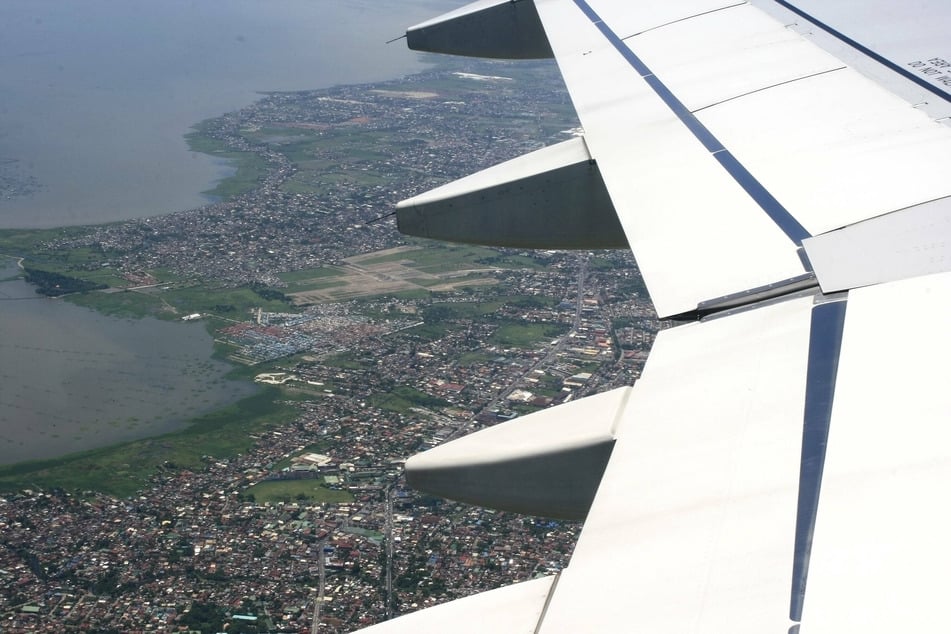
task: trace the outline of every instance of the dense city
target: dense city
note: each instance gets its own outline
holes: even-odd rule
[[[475,68],[440,69],[392,82],[268,96],[249,108],[200,125],[198,143],[240,162],[235,180],[257,165],[253,186],[199,209],[72,232],[47,243],[48,250],[83,249],[96,254],[72,274],[108,270],[129,288],[156,298],[177,287],[255,288],[262,303],[247,310],[222,305],[192,313],[163,301],[176,319],[204,319],[230,359],[296,412],[293,420],[261,429],[250,452],[228,456],[206,455],[198,468],[166,462],[134,496],[120,497],[70,487],[18,489],[0,496],[0,632],[220,632],[347,632],[429,605],[560,570],[569,558],[581,524],[493,511],[437,498],[409,489],[400,473],[406,457],[461,435],[637,380],[658,323],[632,259],[628,252],[531,252],[453,247],[403,239],[385,217],[397,200],[565,137],[575,124],[552,66],[482,65]],[[425,259],[437,252],[439,266]]]

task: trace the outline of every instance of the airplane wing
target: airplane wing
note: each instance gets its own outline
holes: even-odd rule
[[[583,137],[530,154],[400,203],[397,215],[401,232],[441,239],[528,247],[632,249],[659,315],[687,322],[659,334],[638,383],[490,428],[415,456],[406,463],[409,483],[430,492],[495,508],[586,520],[570,565],[557,575],[470,597],[372,627],[368,631],[485,631],[476,614],[490,614],[512,632],[745,632],[944,631],[944,605],[951,591],[951,509],[941,500],[951,484],[951,209],[951,67],[946,35],[951,9],[932,2],[939,15],[921,16],[937,47],[916,58],[900,58],[922,42],[886,29],[875,49],[797,4],[725,0],[481,0],[407,31],[411,48],[509,59],[555,56],[584,129]]]

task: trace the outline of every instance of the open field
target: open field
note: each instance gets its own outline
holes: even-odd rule
[[[444,400],[425,393],[408,386],[398,386],[387,392],[374,394],[371,398],[373,405],[379,408],[400,413],[405,413],[416,407],[442,407],[450,405]]]
[[[508,323],[502,325],[491,339],[495,343],[504,346],[523,348],[531,348],[541,342],[564,334],[567,327],[563,325],[547,324],[536,324]]]
[[[288,294],[298,304],[340,301],[378,295],[392,295],[413,291],[431,292],[452,290],[466,286],[495,284],[494,272],[506,267],[507,262],[491,265],[482,264],[482,260],[499,256],[496,251],[479,247],[451,247],[433,243],[424,245],[404,246],[347,258],[342,265],[281,275],[289,285]]]
[[[306,501],[310,503],[344,503],[353,501],[353,496],[347,491],[330,489],[322,485],[322,479],[301,479],[299,480],[281,480],[261,482],[246,489],[245,495],[252,495],[257,503],[272,503],[302,501]]]

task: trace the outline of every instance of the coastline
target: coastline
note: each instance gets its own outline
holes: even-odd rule
[[[0,231],[0,252],[20,251],[21,264],[36,264],[51,272],[106,284],[108,291],[65,295],[66,301],[93,309],[104,315],[139,318],[147,315],[171,321],[196,313],[203,315],[205,328],[215,337],[213,358],[226,360],[234,350],[234,343],[223,341],[214,334],[227,325],[247,322],[252,311],[297,312],[288,296],[311,290],[330,299],[352,292],[321,272],[325,262],[395,246],[403,241],[388,226],[356,224],[347,195],[372,211],[390,206],[389,193],[367,201],[365,190],[385,182],[400,190],[426,188],[432,179],[407,162],[405,168],[385,166],[381,158],[417,148],[415,127],[404,122],[405,132],[382,137],[375,130],[392,113],[402,114],[401,99],[416,107],[438,107],[417,96],[446,92],[444,98],[462,99],[482,93],[484,76],[454,71],[471,69],[453,65],[396,80],[294,93],[269,93],[253,106],[198,124],[188,140],[194,144],[212,121],[224,124],[197,144],[219,157],[228,152],[268,168],[241,183],[240,165],[225,186],[232,188],[225,200],[191,210],[145,219],[82,227]],[[235,414],[248,431],[267,427],[271,416],[285,412],[274,391],[265,390],[246,400],[248,404],[199,417],[179,432],[36,463],[18,463],[0,469],[0,489],[35,483],[64,485],[128,492],[115,478],[95,478],[107,475],[95,464],[135,465],[152,474],[166,462],[197,466],[193,459],[140,460],[139,453],[172,456],[179,440],[210,442],[201,456],[248,450],[250,442],[239,442],[222,449],[211,436],[195,436],[192,430],[209,416]],[[247,215],[243,220],[265,236],[280,219],[260,211],[271,207],[275,191],[302,225],[284,228],[292,236],[306,236],[313,217],[319,219],[322,237],[293,245],[282,237],[274,243],[297,248],[299,255],[277,254],[253,244],[235,243],[233,232],[225,231],[218,246],[178,247],[176,241],[236,220],[236,210]],[[475,119],[474,138],[485,139],[482,129],[507,126],[503,132],[518,131],[523,140],[503,150],[514,155],[536,146],[538,137],[557,140],[568,125],[560,114],[552,119],[529,112],[529,102],[507,105],[503,102],[498,107],[521,114],[500,123],[494,116]],[[324,115],[341,123],[316,129],[291,123],[285,132],[243,126],[238,119],[281,103],[290,117],[312,116],[309,107],[345,109],[369,97],[380,112],[364,121],[333,110]],[[292,271],[317,267],[312,276],[302,280],[299,273],[216,279],[229,269],[202,269],[201,249],[207,249],[215,267],[241,261],[237,270]],[[483,284],[488,268],[475,264],[486,258],[498,260],[498,254],[469,249],[462,251],[471,274],[444,287],[449,290],[459,284]],[[503,68],[537,90],[552,91],[544,74],[515,66]],[[429,282],[418,275],[410,279],[407,298],[431,293],[439,278]],[[151,254],[155,247],[182,249],[190,255],[169,264]],[[228,376],[245,378],[268,367],[234,365]],[[504,98],[518,98],[508,78],[500,85]],[[337,156],[346,150],[358,158],[321,161],[321,153]],[[435,258],[424,275],[447,264]],[[145,255],[136,248],[138,243],[151,245]],[[234,257],[218,257],[222,249],[234,251]],[[297,199],[307,203],[299,211],[292,206]],[[327,198],[336,202],[326,210],[321,208]],[[258,397],[265,393],[273,397],[267,404]],[[300,162],[300,157],[314,155],[317,159]],[[285,260],[285,268],[267,262]],[[93,479],[72,477],[80,471]],[[467,162],[456,170],[475,168]],[[377,293],[393,292],[379,286]],[[130,481],[144,482],[138,475]]]

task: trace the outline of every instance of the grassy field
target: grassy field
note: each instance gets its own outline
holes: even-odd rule
[[[533,348],[537,344],[561,335],[567,328],[561,325],[545,324],[506,323],[502,325],[496,333],[492,336],[491,341],[499,345],[522,348]]]
[[[310,281],[343,276],[347,272],[340,268],[332,265],[328,265],[317,268],[279,273],[278,276],[281,280],[291,285],[300,284],[305,284]]]
[[[80,235],[88,231],[88,228],[80,227],[66,227],[54,229],[8,229],[0,230],[0,253],[22,257],[30,254],[42,248],[43,243],[56,239]]]
[[[108,315],[123,317],[138,317],[151,316],[166,319],[178,319],[185,315],[199,313],[237,320],[247,320],[253,309],[260,307],[266,311],[279,312],[295,312],[287,303],[274,300],[266,300],[249,288],[215,287],[190,283],[186,285],[171,284],[167,287],[144,289],[134,291],[96,292],[66,296],[69,302],[91,308]]]
[[[446,319],[479,318],[494,313],[507,302],[503,298],[485,301],[467,302],[435,302],[430,306],[425,309],[424,314],[434,319]]]
[[[189,427],[179,432],[67,456],[52,460],[26,462],[0,468],[0,490],[15,490],[32,487],[47,488],[58,487],[73,491],[96,490],[122,497],[131,495],[144,486],[151,475],[164,468],[200,468],[207,460],[203,457],[224,458],[247,452],[253,443],[251,435],[288,423],[298,414],[294,407],[277,402],[284,397],[277,388],[266,388],[257,394],[216,412],[194,419]]]
[[[399,386],[386,393],[378,393],[371,396],[370,400],[373,405],[379,408],[400,413],[404,413],[415,407],[438,407],[449,406],[448,402],[407,386]]]
[[[371,359],[358,359],[355,354],[350,352],[342,352],[322,358],[322,365],[329,367],[336,367],[344,369],[349,369],[358,370],[369,369],[375,367],[375,360]]]
[[[441,323],[427,323],[405,330],[404,332],[417,338],[422,341],[433,341],[447,335],[453,328],[448,324],[440,322]]]
[[[347,491],[330,489],[324,486],[321,479],[304,479],[298,480],[265,481],[252,486],[245,491],[245,495],[253,495],[256,503],[271,503],[301,501],[306,501],[312,503],[344,503],[353,501],[353,496]]]
[[[460,355],[457,361],[458,365],[463,367],[476,366],[485,364],[498,356],[488,353],[480,351],[475,351],[473,352],[467,352]]]
[[[174,311],[163,303],[159,295],[133,291],[119,291],[109,293],[99,292],[69,295],[66,300],[74,304],[90,308],[107,315],[126,318],[137,318],[152,316],[168,319],[172,319],[176,316]]]
[[[498,252],[488,248],[476,246],[452,246],[441,243],[426,241],[420,241],[419,246],[424,248],[402,251],[374,257],[362,258],[359,263],[363,266],[369,266],[391,262],[406,261],[411,261],[413,268],[424,270],[431,268],[439,271],[456,270],[470,267],[477,264],[480,259],[497,256]]]

